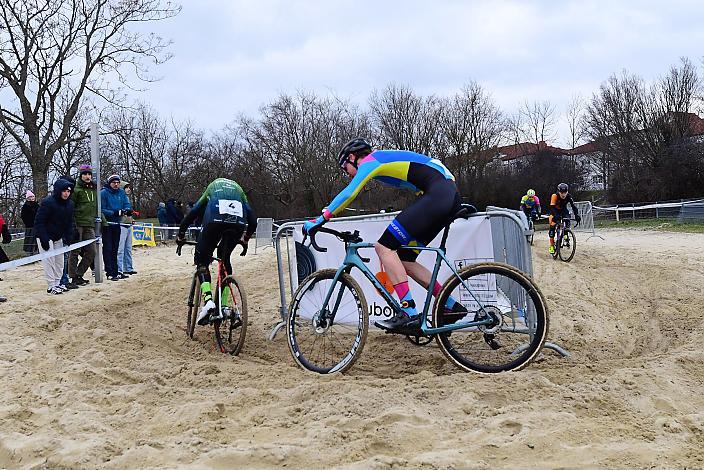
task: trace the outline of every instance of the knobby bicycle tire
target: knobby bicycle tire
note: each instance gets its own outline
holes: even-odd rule
[[[235,299],[232,305],[221,306],[219,298],[214,299],[216,305],[223,307],[230,307],[232,310],[231,317],[223,320],[216,320],[213,324],[217,345],[221,352],[233,355],[238,355],[241,351],[244,345],[246,334],[248,317],[247,316],[247,300],[245,290],[234,275],[228,275],[223,279],[222,284],[217,290],[218,296],[223,289],[230,289],[230,299]],[[239,301],[235,298],[235,293],[239,293]],[[233,334],[237,334],[237,337],[233,339]]]
[[[306,370],[320,374],[343,373],[352,367],[361,354],[367,337],[369,320],[366,300],[362,290],[356,281],[348,273],[343,273],[336,282],[330,302],[334,303],[338,295],[340,300],[339,307],[349,307],[350,316],[340,315],[339,308],[336,314],[336,322],[322,326],[316,322],[321,312],[315,308],[323,306],[314,304],[317,300],[321,305],[331,284],[323,281],[332,281],[336,273],[336,269],[324,269],[313,273],[301,282],[294,294],[288,309],[287,326],[287,340],[292,357],[299,366]],[[331,346],[331,351],[339,347],[341,356],[339,360],[332,356],[329,364],[326,360],[326,340]],[[316,349],[316,345],[323,350],[322,362],[312,354]],[[352,327],[345,325],[344,318],[353,319],[357,324]],[[333,329],[338,326],[345,336],[335,337]],[[311,334],[307,335],[308,330]]]
[[[191,288],[188,301],[188,305],[186,333],[189,338],[193,339],[198,311],[200,306],[201,297],[200,292],[200,281],[197,274],[194,274],[192,279]]]
[[[555,239],[555,245],[553,245],[555,251],[551,254],[551,255],[553,259],[557,260],[559,256],[559,251],[561,243],[562,237],[562,231],[560,231],[556,234]]]
[[[564,229],[559,245],[559,249],[558,251],[560,259],[564,262],[570,262],[573,258],[576,252],[576,247],[577,243],[573,232],[569,229]],[[569,250],[565,250],[563,245],[567,239],[569,246]]]
[[[484,309],[494,311],[502,323],[496,325],[496,331],[491,334],[477,327],[445,333],[436,334],[436,341],[447,358],[462,370],[486,374],[519,370],[525,367],[538,355],[546,340],[549,328],[549,318],[544,296],[530,278],[512,266],[500,263],[481,263],[464,268],[458,272],[460,278],[465,282],[471,278],[479,279],[478,284],[486,284],[488,293],[491,285],[491,275],[503,277],[499,281],[495,277],[495,290],[509,292],[495,305],[482,299]],[[435,325],[444,325],[442,318],[445,303],[455,289],[459,289],[460,283],[456,276],[451,276],[446,282],[436,300],[433,313],[433,321]],[[460,340],[463,334],[465,339],[471,339],[470,352],[475,352],[481,356],[493,355],[500,363],[488,364],[466,357],[454,343]],[[513,307],[513,298],[521,299],[524,295],[527,308],[522,309],[524,326],[529,324],[527,311],[531,312],[530,324],[534,325],[531,333],[527,326],[523,332],[517,327]],[[512,350],[501,345],[501,340],[511,334],[511,341],[521,339],[521,346]],[[504,312],[498,307],[505,308],[506,299],[511,305],[510,311]],[[469,309],[475,319],[482,311]],[[505,323],[505,318],[514,318],[512,325]],[[508,284],[507,280],[513,282],[509,287],[500,287],[500,284]],[[527,347],[522,338],[528,339]]]

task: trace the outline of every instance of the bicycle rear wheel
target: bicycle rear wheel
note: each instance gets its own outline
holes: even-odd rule
[[[561,240],[560,240],[558,253],[561,260],[565,262],[568,262],[572,260],[575,254],[576,250],[576,239],[573,232],[569,229],[565,229],[563,232]]]
[[[289,348],[295,361],[304,369],[321,374],[344,372],[350,368],[361,354],[368,331],[368,313],[366,301],[359,285],[349,274],[343,273],[334,283],[335,269],[324,269],[316,272],[307,277],[299,286],[295,292],[288,311],[287,327]],[[332,291],[328,305],[323,304],[328,291]]]
[[[215,335],[218,346],[221,352],[233,355],[239,354],[244,345],[247,327],[247,301],[245,292],[238,280],[233,275],[229,275],[223,280],[221,288],[218,292],[222,291],[223,298],[221,303],[216,299],[216,305],[220,305],[221,311],[222,319],[214,322]]]
[[[200,281],[196,273],[193,276],[188,302],[186,333],[189,338],[193,339],[197,315],[199,310],[201,298],[200,291]]]
[[[548,331],[548,316],[545,301],[537,286],[525,275],[511,266],[498,263],[483,263],[466,267],[459,272],[459,277],[452,276],[444,285],[435,303],[433,315],[434,324],[444,326],[452,322],[444,320],[444,308],[450,295],[468,309],[468,315],[455,323],[481,320],[489,317],[493,323],[436,334],[437,342],[446,357],[463,370],[484,373],[494,373],[521,369],[530,363],[539,353],[546,339]],[[471,293],[462,286],[459,278],[470,288]]]

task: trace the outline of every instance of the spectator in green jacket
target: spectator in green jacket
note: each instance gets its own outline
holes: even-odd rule
[[[78,236],[77,242],[95,238],[95,227],[97,212],[97,193],[96,186],[93,180],[92,169],[90,165],[84,164],[79,166],[79,178],[71,197],[75,206],[75,219]],[[96,247],[94,243],[77,250],[72,250],[69,259],[68,273],[72,283],[78,286],[90,283],[83,276],[94,261],[96,253]],[[79,264],[79,254],[81,259]]]

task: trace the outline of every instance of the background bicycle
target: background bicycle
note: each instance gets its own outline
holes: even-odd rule
[[[488,373],[522,369],[540,352],[547,335],[548,321],[546,306],[538,288],[527,276],[510,266],[497,263],[483,263],[469,266],[457,271],[445,256],[445,244],[450,224],[445,228],[440,248],[424,247],[419,249],[435,251],[436,257],[430,285],[434,285],[441,264],[445,263],[452,272],[435,301],[432,313],[432,327],[427,324],[432,298],[429,290],[421,312],[419,337],[434,337],[445,356],[463,370]],[[355,267],[376,287],[393,311],[399,311],[399,304],[386,290],[365,264],[368,260],[358,254],[359,249],[372,248],[373,244],[364,242],[356,232],[340,232],[322,227],[318,232],[332,234],[345,243],[346,257],[339,269],[323,269],[312,274],[301,283],[293,296],[288,313],[287,326],[289,347],[296,362],[305,369],[319,373],[343,372],[351,367],[361,354],[368,332],[368,307],[363,291],[350,273]],[[444,307],[450,296],[461,301],[468,311],[458,315],[446,313]],[[317,245],[314,232],[311,237],[311,246],[320,251],[326,250]],[[407,331],[393,332],[407,336]]]
[[[245,340],[247,325],[247,302],[245,292],[241,284],[234,275],[227,275],[223,261],[219,258],[213,257],[213,261],[217,261],[217,278],[215,288],[213,292],[213,299],[216,305],[216,315],[211,315],[217,347],[221,352],[236,355],[242,350]],[[200,309],[201,297],[200,281],[196,270],[192,277],[188,300],[188,307],[186,323],[186,334],[193,340],[196,324],[196,318]],[[197,245],[192,241],[185,241],[177,246],[177,254],[181,256],[181,249],[183,245]]]

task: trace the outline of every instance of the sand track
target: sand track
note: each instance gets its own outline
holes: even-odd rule
[[[547,351],[524,372],[487,377],[463,373],[447,362],[434,344],[419,349],[400,337],[370,336],[361,359],[345,377],[318,377],[295,368],[282,333],[273,344],[265,338],[277,319],[279,301],[273,250],[233,261],[248,293],[250,326],[243,354],[233,359],[216,353],[211,332],[202,328],[192,342],[184,334],[184,305],[191,269],[189,256],[176,257],[171,247],[135,250],[139,274],[128,280],[87,287],[56,297],[46,296],[39,265],[3,273],[2,292],[12,300],[0,306],[0,468],[159,467],[198,466],[216,468],[289,466],[359,468],[509,468],[521,465],[542,468],[586,466],[643,468],[704,466],[704,352],[704,235],[611,230],[603,240],[580,241],[575,259],[568,264],[548,259],[546,242],[538,239],[534,251],[535,278],[547,298],[551,316],[550,339],[569,349],[573,357],[567,361]]]

